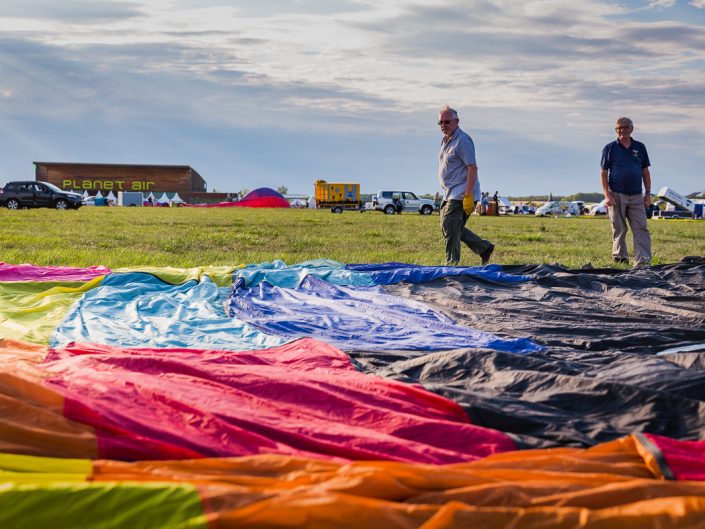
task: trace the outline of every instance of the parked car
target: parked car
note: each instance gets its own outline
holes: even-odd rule
[[[14,181],[7,184],[0,191],[0,205],[11,209],[15,209],[37,207],[48,207],[62,210],[72,208],[77,209],[81,207],[83,203],[81,194],[69,192],[60,189],[51,183],[36,181]]]
[[[395,191],[381,190],[371,198],[375,210],[384,212],[386,214],[393,214],[397,212],[397,207],[394,200],[401,204],[403,211],[417,212],[424,215],[430,215],[434,210],[434,201],[431,199],[423,199],[418,197],[414,193],[406,191]]]
[[[514,205],[512,213],[515,215],[532,215],[535,213],[535,209],[531,206],[525,204],[523,205]]]
[[[604,199],[598,204],[594,205],[590,208],[589,215],[593,216],[602,215],[607,215],[607,211],[606,200]]]
[[[536,210],[535,215],[540,217],[547,216],[570,215],[581,215],[580,207],[574,202],[552,201],[546,203]]]

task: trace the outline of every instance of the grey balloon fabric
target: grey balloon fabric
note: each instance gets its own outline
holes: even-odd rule
[[[384,287],[390,293],[426,303],[459,323],[506,338],[527,337],[546,347],[545,351],[522,355],[484,349],[464,349],[427,353],[396,351],[383,354],[360,350],[351,353],[361,369],[408,382],[416,382],[461,404],[475,423],[512,434],[527,447],[567,445],[587,446],[636,432],[647,432],[682,439],[705,439],[705,263],[697,259],[681,263],[627,271],[610,269],[570,270],[559,266],[503,267],[506,272],[533,276],[533,280],[520,283],[497,283],[480,277],[447,277],[423,284],[402,283]]]

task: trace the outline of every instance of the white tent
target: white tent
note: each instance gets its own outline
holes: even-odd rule
[[[145,201],[149,201],[150,196],[152,200],[153,202],[157,199],[156,198],[153,193],[154,192],[150,192],[144,199]]]
[[[157,199],[157,202],[161,204],[165,203],[169,203],[170,201],[166,193],[165,191],[159,199]]]
[[[82,195],[84,199],[89,198],[89,195],[87,190],[84,190],[83,195]]]
[[[116,200],[116,197],[113,192],[112,190],[111,190],[106,197],[109,202],[113,202],[113,204]]]
[[[184,201],[179,195],[177,191],[171,199],[171,202],[174,203],[184,203]]]
[[[103,198],[103,196],[100,190],[99,189],[95,196],[95,198]]]

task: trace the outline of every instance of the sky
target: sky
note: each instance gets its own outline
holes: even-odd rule
[[[33,161],[132,164],[190,165],[205,178],[209,191],[232,192],[248,189],[285,186],[290,193],[312,194],[314,180],[360,183],[363,194],[395,188],[422,193],[436,193],[440,132],[437,123],[440,108],[447,104],[459,111],[460,127],[473,137],[483,190],[511,196],[600,192],[599,164],[602,147],[614,139],[615,118],[626,115],[635,122],[634,138],[647,144],[654,190],[666,185],[683,194],[705,190],[705,0],[658,0],[611,2],[591,0],[440,0],[435,2],[398,0],[274,0],[244,1],[208,0],[1,0],[0,5],[0,182],[34,178]]]

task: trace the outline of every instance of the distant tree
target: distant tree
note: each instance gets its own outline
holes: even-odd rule
[[[277,190],[280,194],[285,195],[288,193],[288,189],[286,186],[282,185],[277,188]]]
[[[604,197],[603,193],[580,192],[569,196],[565,198],[569,201],[574,201],[578,200],[586,202],[600,202]]]

